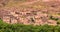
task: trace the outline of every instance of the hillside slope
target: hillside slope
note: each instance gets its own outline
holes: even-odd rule
[[[55,25],[60,24],[60,1],[58,0],[1,0],[0,3],[1,1],[0,6],[0,17],[4,22],[14,24],[14,23],[18,23],[28,25],[30,24],[35,25],[42,25],[46,24],[51,25]]]

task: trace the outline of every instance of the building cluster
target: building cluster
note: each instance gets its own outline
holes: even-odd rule
[[[35,25],[42,25],[46,24],[51,25],[56,25],[57,22],[53,20],[49,20],[49,17],[47,13],[43,13],[43,12],[39,10],[29,9],[31,8],[27,9],[20,9],[13,7],[14,8],[6,9],[1,9],[0,13],[0,17],[4,22],[14,24],[14,23],[18,23],[28,25],[30,24]]]

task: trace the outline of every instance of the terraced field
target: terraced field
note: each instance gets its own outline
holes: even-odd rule
[[[32,24],[33,25],[42,25],[46,24],[51,25],[55,25],[60,24],[60,1],[58,0],[1,0],[0,7],[0,17],[4,22],[14,24],[14,23],[18,23],[28,25]]]

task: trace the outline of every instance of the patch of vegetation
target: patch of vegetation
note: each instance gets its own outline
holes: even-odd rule
[[[57,21],[57,24],[60,25],[60,19],[58,18],[56,18],[52,16],[50,16],[50,19],[53,20]]]
[[[60,20],[59,21],[58,19],[57,24],[60,24]]]
[[[60,13],[57,14],[60,15]]]
[[[57,20],[55,21],[59,20],[59,19],[52,16],[50,16],[51,21],[52,20]]]
[[[60,32],[60,26],[51,26],[47,25],[37,26],[29,25],[17,24],[10,24],[4,23],[1,19],[0,21],[0,32]]]

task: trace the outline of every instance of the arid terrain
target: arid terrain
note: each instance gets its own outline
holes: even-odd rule
[[[4,22],[14,24],[14,23],[18,23],[28,25],[32,24],[33,25],[42,25],[46,24],[51,25],[57,25],[59,21],[60,24],[60,0],[0,0],[0,20],[1,18]]]

